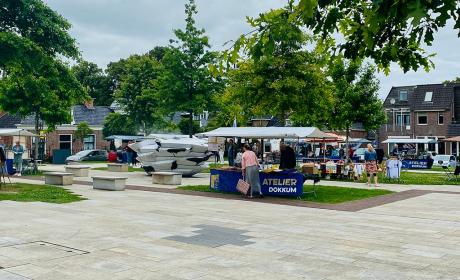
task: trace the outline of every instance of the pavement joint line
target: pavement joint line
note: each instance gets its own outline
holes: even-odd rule
[[[428,190],[420,190],[414,189],[397,192],[390,194],[373,197],[355,201],[350,201],[342,203],[334,204],[300,201],[300,200],[266,197],[260,200],[253,199],[251,200],[242,196],[208,192],[203,192],[175,189],[171,189],[127,184],[125,189],[129,190],[153,192],[182,195],[185,195],[232,200],[281,205],[299,207],[320,209],[350,212],[356,212],[376,207],[425,195],[435,193],[460,195],[459,192]],[[37,176],[25,176],[21,179],[43,181],[45,177]],[[74,180],[74,185],[82,185],[91,186],[93,182]]]

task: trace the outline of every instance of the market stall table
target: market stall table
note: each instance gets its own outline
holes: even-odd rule
[[[303,194],[303,186],[305,179],[304,175],[296,171],[287,170],[283,171],[261,172],[259,173],[262,190],[263,195],[284,196],[288,196],[301,197]],[[224,192],[237,193],[236,185],[237,185],[239,179],[242,179],[242,175],[241,170],[235,169],[211,169],[210,180],[210,189],[217,190]]]

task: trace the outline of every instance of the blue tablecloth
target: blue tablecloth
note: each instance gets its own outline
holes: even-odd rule
[[[428,160],[426,159],[417,159],[413,160],[405,159],[403,160],[402,161],[402,168],[407,169],[428,169]]]
[[[282,171],[280,172],[264,173],[260,171],[260,180],[262,188],[262,193],[265,195],[288,196],[301,196],[303,192],[304,175],[295,171]],[[239,179],[242,179],[242,175],[240,171],[225,170],[215,169],[211,169],[210,180],[210,188],[213,189],[225,192],[237,192],[236,187]]]

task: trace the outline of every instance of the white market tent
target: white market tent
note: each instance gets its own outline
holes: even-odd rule
[[[9,128],[7,129],[0,129],[0,136],[23,136],[32,137],[36,136],[36,135],[26,130],[18,128]]]
[[[425,139],[427,138],[420,139],[402,138],[390,138],[386,140],[381,143],[390,144],[423,144],[436,143],[437,141],[433,139]]]
[[[334,137],[322,131],[315,127],[223,127],[207,132],[197,134],[198,137],[225,137],[250,138],[271,139],[292,138],[290,139],[299,138],[310,138],[323,139],[334,138]]]

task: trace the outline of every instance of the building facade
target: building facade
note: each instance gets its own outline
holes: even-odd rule
[[[109,149],[109,143],[104,138],[102,131],[104,121],[108,114],[114,111],[108,106],[93,106],[93,102],[87,102],[86,104],[73,106],[71,110],[72,122],[69,124],[58,125],[54,131],[50,132],[43,132],[40,137],[39,154],[43,153],[45,158],[52,157],[54,150],[69,150],[73,153],[83,150],[90,149]],[[0,128],[21,128],[35,133],[34,121],[33,117],[23,119],[4,113],[0,116]],[[83,122],[87,122],[93,133],[87,136],[84,141],[76,140],[75,135],[78,124]],[[30,142],[27,146],[32,151]],[[46,131],[46,124],[43,130]]]
[[[424,143],[414,144],[413,149],[416,153],[426,151],[435,152],[439,154],[459,154],[458,143],[442,142],[447,138],[454,136],[460,135],[460,83],[448,83],[446,84],[433,84],[410,86],[393,87],[390,91],[384,102],[384,106],[387,116],[387,123],[380,128],[378,137],[380,143],[391,138],[431,139],[437,141],[437,143]],[[391,144],[381,144],[381,146],[388,153],[393,148]]]

